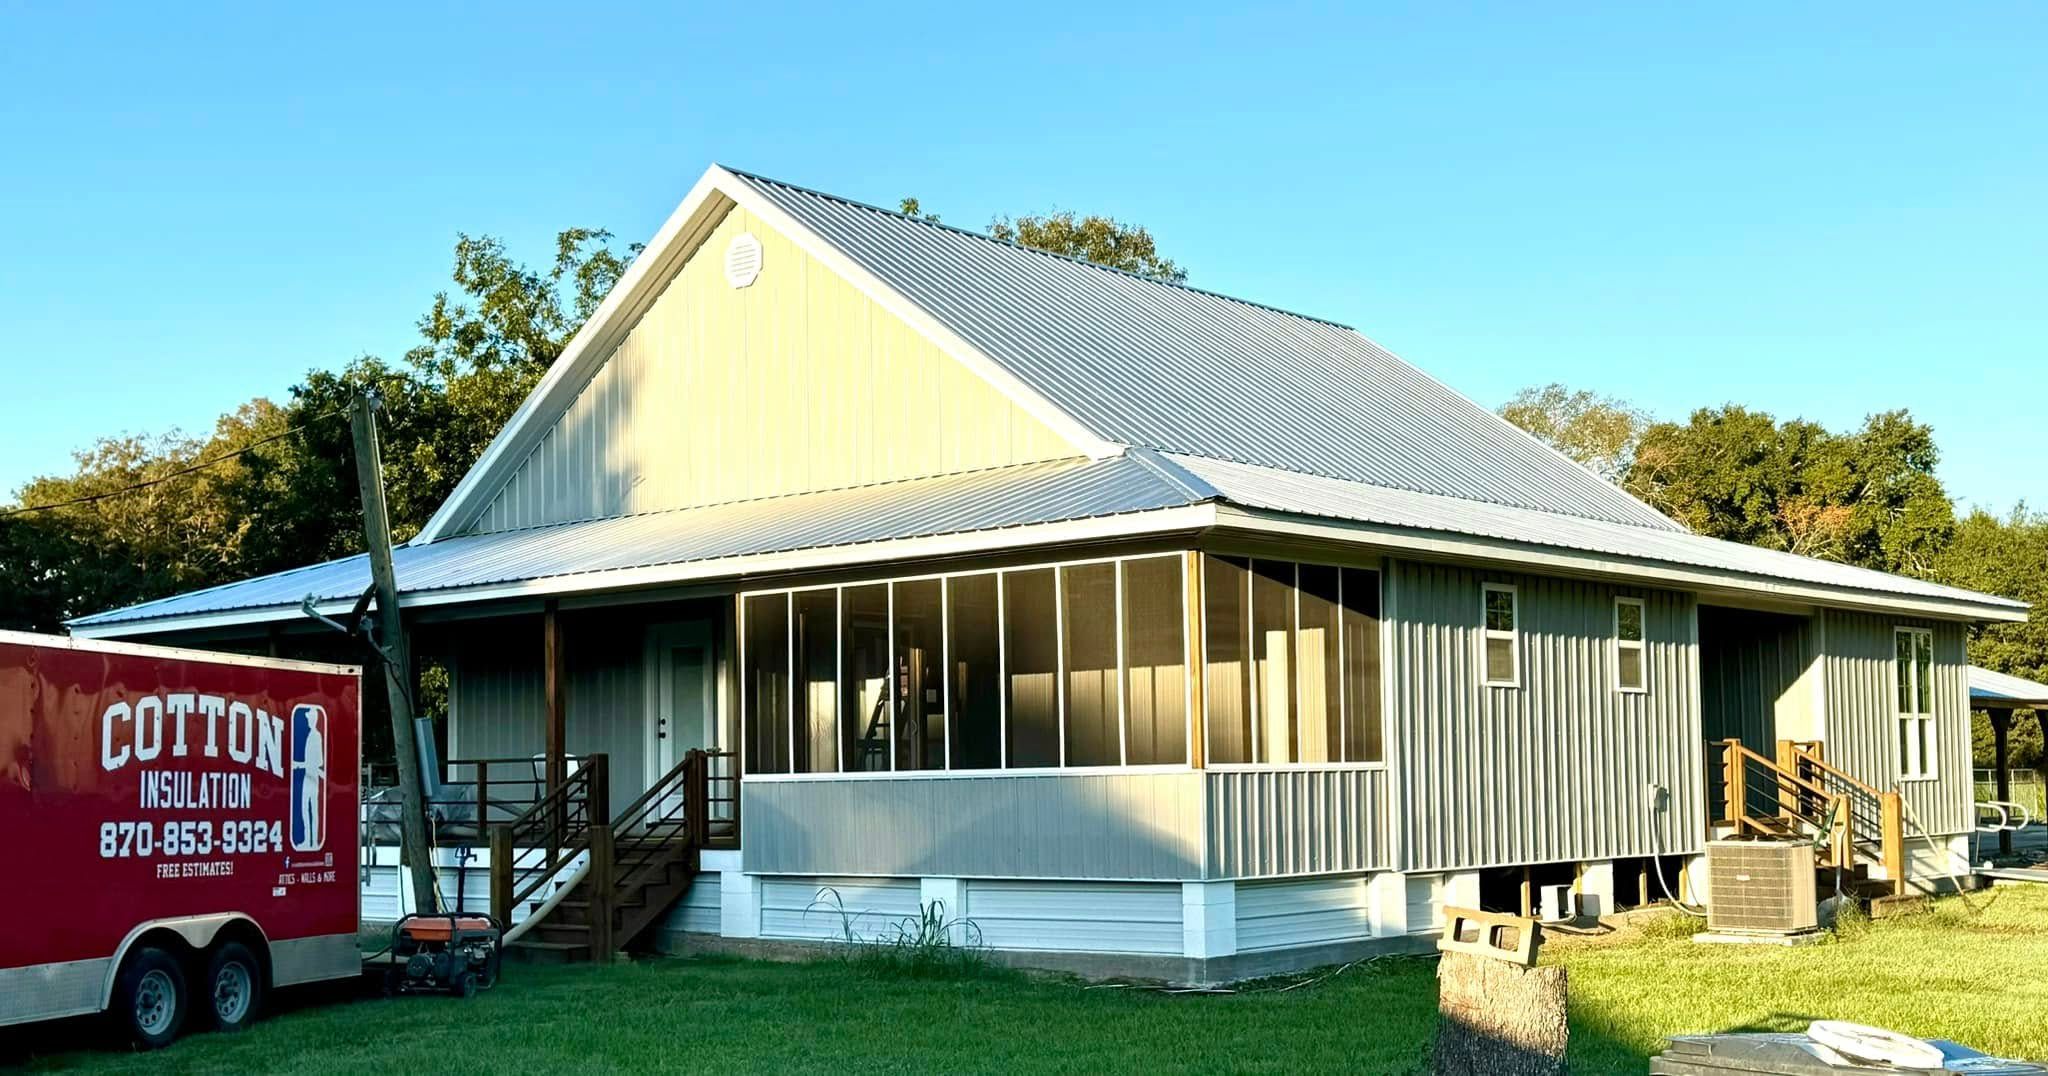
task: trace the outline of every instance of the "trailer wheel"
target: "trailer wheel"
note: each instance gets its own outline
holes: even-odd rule
[[[208,1010],[214,1027],[223,1032],[238,1032],[256,1020],[263,997],[263,978],[260,962],[248,948],[239,942],[229,941],[216,948],[210,958],[206,977]]]
[[[125,1026],[133,1042],[145,1049],[161,1048],[174,1041],[183,1024],[189,1001],[186,976],[179,962],[170,953],[155,947],[139,948],[126,962],[117,982],[114,1014]]]

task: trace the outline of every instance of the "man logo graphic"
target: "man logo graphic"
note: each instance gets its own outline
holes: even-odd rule
[[[326,713],[322,706],[302,703],[292,710],[291,815],[291,848],[296,851],[317,851],[324,845],[327,762],[325,747]]]

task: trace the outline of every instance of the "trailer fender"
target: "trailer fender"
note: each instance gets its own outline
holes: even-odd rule
[[[178,936],[196,953],[205,951],[223,930],[230,926],[245,926],[256,934],[261,943],[260,958],[269,951],[270,945],[267,935],[251,916],[239,911],[151,920],[138,924],[124,937],[107,968],[100,995],[100,1009],[104,1010],[112,1005],[114,989],[121,969],[134,944],[144,936],[157,931],[167,931]]]

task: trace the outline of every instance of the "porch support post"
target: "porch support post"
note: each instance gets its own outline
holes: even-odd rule
[[[2010,801],[2009,733],[2013,715],[2011,710],[1994,709],[1986,711],[1994,734],[1994,779],[1996,783],[1996,798],[2001,801]],[[2001,856],[2010,856],[2013,852],[2012,831],[2002,828],[1999,833],[1999,848]]]
[[[565,672],[557,603],[551,599],[545,605],[542,621],[543,645],[543,687],[545,699],[545,774],[547,791],[553,793],[566,781],[566,759],[565,750],[566,730],[563,691]]]
[[[1189,550],[1184,556],[1184,582],[1187,659],[1189,670],[1189,733],[1188,754],[1190,765],[1196,769],[1204,769],[1206,756],[1205,683],[1206,674],[1204,626],[1204,602],[1202,586],[1202,552]]]

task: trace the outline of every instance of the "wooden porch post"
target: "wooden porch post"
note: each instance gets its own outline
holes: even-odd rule
[[[1893,895],[1904,896],[1907,887],[1905,846],[1902,795],[1896,789],[1881,794],[1883,831],[1881,835],[1882,853],[1885,867],[1892,885]]]
[[[543,688],[545,700],[545,780],[547,791],[553,793],[566,781],[565,741],[566,737],[565,712],[563,695],[564,663],[557,605],[554,601],[548,601],[543,612]]]
[[[1186,639],[1189,667],[1189,734],[1188,755],[1191,766],[1196,769],[1204,769],[1206,756],[1205,685],[1206,676],[1204,603],[1202,585],[1202,554],[1198,551],[1188,551],[1184,556],[1184,588],[1186,612]]]
[[[2001,801],[2010,801],[2009,742],[2009,733],[2013,714],[2011,710],[1992,709],[1987,711],[1994,735],[1994,779],[1996,783],[1996,798]],[[2001,856],[2010,856],[2013,852],[2012,831],[2002,828],[1999,834],[1999,850]]]

